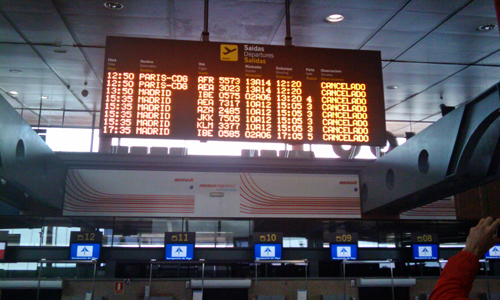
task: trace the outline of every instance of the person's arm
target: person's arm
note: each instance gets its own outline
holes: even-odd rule
[[[456,255],[450,258],[442,272],[439,279],[430,296],[429,300],[445,300],[452,299],[463,300],[467,299],[478,271],[479,261],[475,255],[465,251],[461,251]]]
[[[495,235],[496,231],[500,224],[500,219],[494,220],[490,217],[485,219],[481,219],[477,226],[471,229],[466,241],[466,245],[464,249],[456,255],[449,259],[435,287],[430,296],[429,300],[446,300],[450,299],[463,300],[467,299],[471,289],[479,267],[479,258],[482,258],[487,251],[497,243],[500,242],[500,239]]]

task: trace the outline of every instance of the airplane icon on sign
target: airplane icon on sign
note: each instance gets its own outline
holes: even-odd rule
[[[83,251],[81,251],[83,256],[87,256],[87,254],[85,253],[90,252],[85,246],[82,250]]]
[[[173,257],[180,258],[187,258],[188,252],[187,246],[174,246],[176,245],[172,246],[171,256]]]
[[[346,247],[342,246],[341,248],[337,248],[337,257],[343,257],[347,258],[351,257],[351,249],[350,247]]]
[[[424,257],[432,257],[432,248],[428,246],[421,246],[419,247],[418,248],[418,255]]]
[[[223,52],[224,55],[228,55],[228,54],[237,50],[237,48],[231,49],[227,48],[229,47],[225,47],[223,48],[227,51]]]

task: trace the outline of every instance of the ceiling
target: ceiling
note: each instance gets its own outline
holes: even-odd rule
[[[480,25],[497,24],[494,0],[293,0],[290,9],[292,45],[310,47],[379,50],[382,56],[387,129],[398,137],[411,130],[417,133],[442,117],[439,105],[457,106],[472,99],[500,81],[500,39],[498,28],[488,31],[477,30]],[[200,40],[203,29],[204,0],[118,0],[124,7],[118,11],[107,9],[103,0],[1,0],[0,5],[0,92],[31,126],[92,128],[98,126],[103,77],[106,36],[112,35],[187,40]],[[209,0],[209,31],[211,41],[283,45],[286,34],[285,0]],[[324,18],[333,13],[343,14],[345,18],[341,23],[327,23]],[[86,98],[82,96],[81,91],[86,88],[90,93]],[[19,92],[15,97],[10,91]],[[397,89],[385,88],[396,85]]]

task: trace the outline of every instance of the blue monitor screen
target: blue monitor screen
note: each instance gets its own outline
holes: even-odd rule
[[[73,260],[86,260],[99,259],[101,245],[96,243],[73,243],[71,244],[70,255],[70,259]]]
[[[166,244],[165,247],[165,259],[168,260],[193,260],[194,254],[194,244]]]
[[[488,259],[500,259],[500,244],[499,244],[497,245],[496,245],[490,249],[489,250],[485,255],[485,258]]]
[[[436,244],[413,244],[413,254],[414,260],[437,260],[438,258],[438,245]]]
[[[282,245],[280,244],[255,244],[255,260],[281,260],[282,256]]]
[[[357,258],[357,245],[351,244],[331,244],[330,246],[331,250],[331,254],[332,260],[356,260]]]

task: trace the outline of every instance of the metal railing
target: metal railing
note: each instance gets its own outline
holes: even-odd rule
[[[202,264],[202,281],[201,290],[203,294],[204,285],[205,265],[205,260],[203,259],[198,260],[200,261],[158,261],[155,259],[151,259],[150,262],[150,268],[149,283],[148,287],[149,291],[148,295],[146,295],[145,299],[149,299],[152,288],[152,275],[153,265],[198,265]]]
[[[95,284],[96,274],[97,264],[97,260],[93,259],[94,260],[50,260],[42,259],[37,262],[38,274],[38,280],[37,295],[36,299],[39,300],[40,290],[42,275],[43,264],[52,263],[61,263],[82,264],[93,264],[94,266],[92,284],[92,294],[91,299],[93,300],[94,298]]]
[[[256,260],[254,261],[255,265],[255,294],[257,295],[258,270],[258,268],[259,264],[295,264],[293,265],[303,264],[305,267],[305,276],[304,274],[306,285],[305,289],[307,292],[308,288],[308,266],[309,262],[306,258],[301,260]]]

